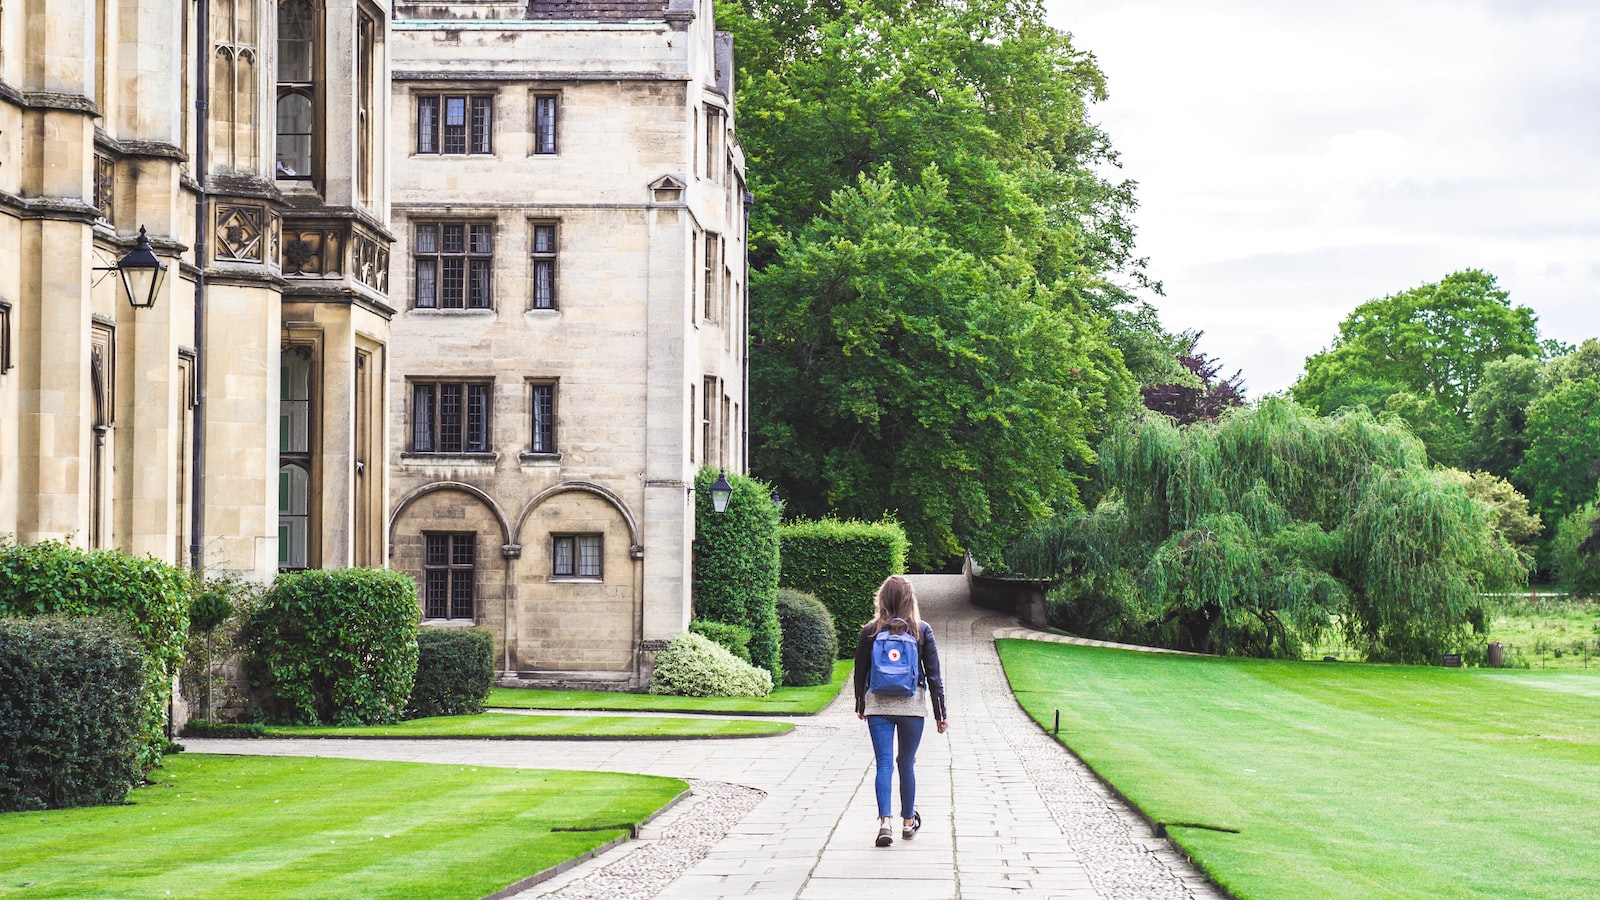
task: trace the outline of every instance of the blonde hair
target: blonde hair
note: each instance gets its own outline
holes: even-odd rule
[[[875,616],[871,623],[874,635],[888,628],[898,633],[897,626],[892,626],[890,621],[896,618],[905,620],[911,633],[920,639],[921,621],[919,605],[911,583],[904,576],[892,575],[883,582],[875,595]]]

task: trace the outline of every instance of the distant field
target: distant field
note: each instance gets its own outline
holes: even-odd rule
[[[1487,600],[1489,630],[1486,640],[1499,641],[1504,649],[1504,659],[1506,667],[1563,670],[1591,670],[1600,675],[1600,605],[1590,599],[1570,599],[1564,594],[1540,593],[1494,597]],[[1307,655],[1314,660],[1330,654],[1342,660],[1357,661],[1362,656],[1330,632],[1324,643],[1312,649]]]
[[[1574,898],[1600,897],[1600,675],[1566,671],[1458,669],[1185,657],[1007,640],[997,642],[1010,683],[1027,712],[1047,728],[1061,712],[1061,740],[1158,823],[1214,878],[1240,898]]]
[[[515,688],[494,688],[491,692],[486,705],[499,708],[695,712],[714,714],[799,715],[817,713],[836,697],[852,669],[853,661],[843,660],[836,662],[831,683],[819,686],[777,688],[767,697],[712,697],[698,698],[602,691],[571,691]]]
[[[168,756],[151,783],[132,792],[129,805],[0,815],[0,896],[31,898],[252,898],[415,898],[475,900],[622,836],[688,787],[683,781],[648,776],[283,757],[241,757],[184,753]]]

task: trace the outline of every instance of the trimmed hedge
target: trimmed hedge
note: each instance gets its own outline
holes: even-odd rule
[[[125,625],[144,650],[147,661],[143,691],[143,740],[138,759],[144,771],[158,766],[167,742],[165,730],[172,678],[183,664],[191,599],[190,579],[183,570],[150,557],[136,557],[114,550],[86,550],[52,539],[25,546],[0,536],[0,617],[76,616],[103,616]]]
[[[733,490],[725,513],[715,513],[709,489],[719,474],[717,469],[702,468],[696,478],[696,536],[694,542],[693,594],[695,619],[745,626],[752,632],[749,643],[750,663],[770,672],[775,682],[781,683],[781,634],[776,612],[779,564],[778,512],[771,504],[771,486],[741,475],[727,475]]]
[[[777,612],[782,626],[784,684],[788,686],[808,686],[826,684],[831,680],[833,664],[838,654],[838,643],[832,616],[824,605],[812,595],[781,587],[777,596]]]
[[[749,646],[752,635],[751,630],[741,625],[705,620],[693,620],[689,626],[689,631],[702,636],[725,648],[742,661],[751,662]]]
[[[656,694],[697,697],[720,696],[765,696],[771,693],[773,682],[768,671],[741,661],[724,648],[697,634],[685,631],[673,639],[657,656],[649,693]]]
[[[190,738],[235,738],[254,739],[266,737],[268,733],[266,727],[256,723],[221,722],[207,719],[191,719],[184,726],[182,736]]]
[[[891,519],[876,523],[826,519],[791,522],[779,529],[782,564],[780,585],[814,595],[832,614],[840,659],[854,654],[859,629],[874,616],[874,595],[887,576],[904,573],[909,541],[903,528]]]
[[[142,780],[141,750],[145,743],[144,691],[149,661],[143,648],[120,622],[94,617],[0,620],[0,812],[123,803],[134,786]]]
[[[322,725],[391,724],[399,720],[411,693],[417,669],[419,616],[414,580],[402,573],[380,569],[348,568],[281,574],[248,617],[241,636],[254,685],[263,691],[266,717],[273,724]]]
[[[481,713],[493,683],[494,669],[494,639],[491,631],[480,628],[424,628],[417,635],[418,658],[415,682],[406,711],[407,718]]]

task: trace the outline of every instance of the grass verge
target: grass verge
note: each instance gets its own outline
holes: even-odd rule
[[[172,756],[151,777],[156,783],[135,790],[128,805],[0,815],[0,895],[85,898],[187,897],[192,898],[479,898],[622,836],[687,788],[680,780],[647,776],[280,757],[243,757],[185,754]]]
[[[266,732],[269,737],[411,738],[463,738],[670,739],[768,736],[792,731],[793,724],[757,720],[581,715],[575,716],[490,713],[477,715],[445,716],[409,720],[393,725],[337,727],[333,726],[268,726]]]
[[[1047,729],[1060,709],[1062,741],[1169,833],[1217,881],[1239,898],[1458,897],[1593,898],[1600,891],[1600,722],[1600,678],[1576,672],[1476,670],[1184,657],[1022,641],[997,641],[1010,684],[1027,713]]]
[[[615,711],[665,711],[754,715],[805,715],[817,713],[836,697],[851,673],[853,660],[836,661],[830,683],[818,686],[777,688],[768,697],[684,697],[601,691],[553,690],[517,688],[493,688],[486,703],[489,707],[535,709],[573,709]]]

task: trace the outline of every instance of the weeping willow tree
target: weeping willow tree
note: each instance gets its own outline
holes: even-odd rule
[[[1261,656],[1297,656],[1335,626],[1371,659],[1422,662],[1471,642],[1482,621],[1479,595],[1523,583],[1527,573],[1515,549],[1495,527],[1492,510],[1470,496],[1457,478],[1429,466],[1423,446],[1398,423],[1377,421],[1363,410],[1323,419],[1283,398],[1268,398],[1253,408],[1235,410],[1215,422],[1178,426],[1164,416],[1134,419],[1108,437],[1099,452],[1106,499],[1096,508],[1046,523],[1010,548],[1005,560],[1014,572],[1054,580],[1060,623],[1082,633],[1194,650]]]

